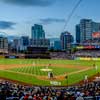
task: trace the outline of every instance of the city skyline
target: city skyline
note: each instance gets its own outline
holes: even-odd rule
[[[35,24],[42,24],[44,28],[46,35],[46,37],[59,37],[61,33],[68,16],[73,8],[77,2],[79,0],[65,0],[61,1],[57,0],[53,1],[49,0],[0,0],[0,5],[1,9],[0,10],[1,14],[0,19],[0,32],[4,32],[10,35],[18,35],[18,36],[22,35],[26,35],[30,36],[31,34],[31,27]],[[100,22],[100,14],[98,13],[98,9],[100,9],[99,5],[100,1],[98,0],[83,0],[77,9],[74,13],[68,25],[65,29],[71,33],[71,34],[75,36],[75,26],[78,22],[79,24],[80,19],[85,18],[93,19],[93,21]]]

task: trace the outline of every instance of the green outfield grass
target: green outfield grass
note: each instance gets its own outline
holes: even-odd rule
[[[91,69],[87,71],[82,72],[73,74],[68,76],[68,84],[73,84],[82,80],[83,80],[85,75],[86,75],[87,73],[88,77],[93,75],[97,73],[98,72],[100,72],[100,62],[98,61],[87,61],[71,60],[58,60],[42,59],[0,59],[0,64],[6,64],[4,65],[11,64],[33,64],[35,62],[37,64],[63,64],[74,65],[75,67],[78,66],[84,66],[85,68],[89,67],[93,67],[94,62],[98,67],[98,68],[97,72],[95,69]],[[45,67],[37,66],[36,67],[30,66],[25,66],[27,67],[17,68],[13,68],[6,70],[0,70],[0,77],[8,78],[9,79],[16,80],[22,82],[28,83],[36,85],[54,85],[50,83],[58,83],[55,85],[59,84],[57,85],[67,85],[67,79],[61,80],[56,80],[58,81],[52,80],[42,80],[41,78],[41,80],[34,76],[36,75],[43,76],[47,76],[47,72],[43,72],[39,70],[46,67],[44,66]],[[58,67],[60,68],[53,66],[49,67],[53,70],[54,75],[61,75],[65,73],[68,73],[77,71],[80,69],[74,68],[64,68]],[[16,72],[20,72],[21,73],[16,73]]]
[[[46,68],[42,66],[34,66],[36,67],[31,66],[27,66],[27,67],[18,68],[8,69],[15,72],[19,72],[26,73],[34,75],[47,76],[48,74],[48,72],[41,71],[41,69],[42,69]],[[55,75],[62,75],[62,74],[71,72],[79,70],[80,69],[74,68],[60,68],[62,67],[58,68],[53,66],[50,66],[50,69],[52,69],[52,71],[54,74]]]

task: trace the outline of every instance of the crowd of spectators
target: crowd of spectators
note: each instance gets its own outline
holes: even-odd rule
[[[95,45],[100,44],[100,38],[96,39],[98,38],[96,38],[92,39],[86,40],[82,42],[83,46],[84,44],[88,45],[86,44],[90,45],[88,44],[92,45],[91,44]]]
[[[83,46],[83,49],[77,50],[74,54],[75,57],[100,57],[100,38],[92,38],[94,39],[90,39],[86,40],[79,44],[79,46]],[[87,50],[85,46],[89,46],[92,47],[93,46],[97,48],[87,48]]]
[[[51,58],[54,59],[70,59],[70,55],[66,52],[51,52],[50,55]]]
[[[100,50],[79,50],[75,52],[74,56],[77,57],[100,57]]]
[[[75,86],[63,87],[42,87],[28,86],[20,85],[16,83],[6,81],[2,80],[0,83],[0,100],[100,100],[100,81],[94,81],[90,83],[85,83],[82,85]]]

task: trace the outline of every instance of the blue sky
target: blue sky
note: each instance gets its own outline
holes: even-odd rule
[[[0,0],[0,32],[4,32],[10,35],[31,35],[31,26],[37,23],[38,24],[42,24],[46,33],[46,37],[59,37],[62,30],[64,26],[66,20],[71,11],[75,5],[79,0]],[[100,22],[100,12],[99,14],[100,6],[100,0],[83,0],[77,9],[74,13],[71,19],[65,29],[71,33],[75,36],[75,25],[79,23],[80,19],[85,18],[90,18],[97,22]]]

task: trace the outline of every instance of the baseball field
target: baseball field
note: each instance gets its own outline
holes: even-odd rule
[[[59,60],[41,59],[0,59],[0,76],[1,78],[5,78],[11,80],[27,83],[35,85],[51,86],[55,85],[60,86],[64,86],[74,84],[82,80],[84,80],[84,77],[87,75],[89,77],[96,74],[96,73],[100,72],[100,63],[99,61],[95,61],[91,60],[92,61],[70,60]],[[54,74],[53,75],[53,78],[51,78],[47,75],[50,73]],[[94,62],[96,67],[93,66]]]

